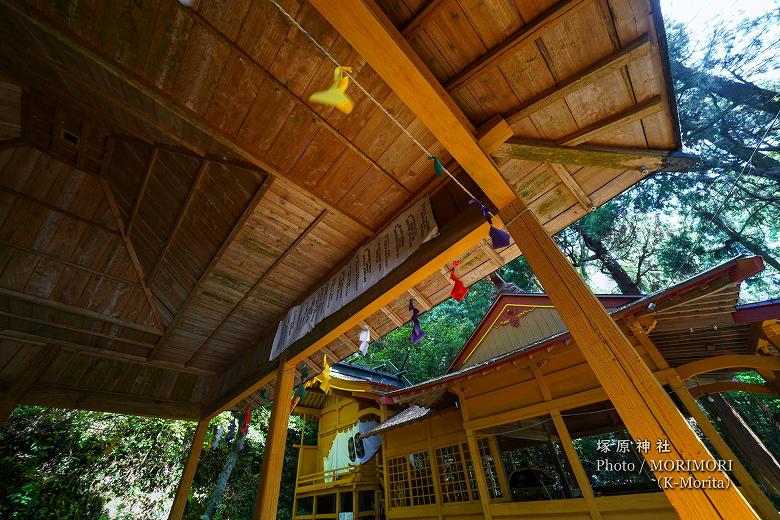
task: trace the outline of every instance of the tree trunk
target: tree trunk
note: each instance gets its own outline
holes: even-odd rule
[[[718,216],[708,211],[694,207],[694,210],[711,222],[731,239],[737,242],[750,252],[763,258],[763,260],[780,272],[780,262],[772,256],[768,250],[752,240],[744,236],[729,226]]]
[[[743,456],[743,462],[746,467],[751,469],[758,481],[767,491],[770,496],[780,497],[780,464],[739,414],[721,394],[712,394],[701,398],[700,402],[719,426],[724,435]]]
[[[243,448],[247,433],[241,430],[243,415],[234,411],[234,417],[239,423],[239,427],[227,458],[225,461],[222,471],[219,476],[214,490],[205,512],[202,518],[206,520],[210,520],[213,516],[216,510],[238,457]]]
[[[641,294],[640,288],[612,255],[600,239],[589,234],[583,227],[578,225],[576,229],[583,239],[586,246],[601,263],[618,286],[619,290],[624,294]]]

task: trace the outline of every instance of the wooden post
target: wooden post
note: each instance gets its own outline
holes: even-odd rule
[[[196,471],[209,423],[209,419],[205,419],[198,422],[189,452],[177,490],[168,517],[169,520],[181,520],[186,506],[194,475]]]
[[[699,407],[696,401],[679,378],[674,378],[669,382],[700,428],[710,441],[721,457],[727,460],[732,460],[732,471],[741,484],[747,497],[763,519],[777,519],[779,515],[776,509],[749,474],[747,470]]]
[[[473,430],[466,430],[467,443],[471,454],[471,458],[476,478],[482,506],[483,510],[483,515],[486,520],[491,520],[492,516],[490,506],[491,500],[480,453],[477,440]]]
[[[541,283],[583,354],[632,436],[650,441],[654,447],[644,455],[649,461],[709,460],[713,458],[692,430],[631,344],[576,272],[532,213],[520,200],[516,199],[501,210],[500,215],[533,271]],[[731,485],[724,489],[682,489],[677,485],[664,487],[664,492],[682,519],[722,518],[757,519],[756,513],[737,489]],[[655,471],[660,480],[667,476],[672,479],[669,483],[678,483],[681,477],[690,477],[696,480],[713,479],[724,482],[729,477],[721,472],[678,473]],[[668,442],[668,452],[655,449],[656,441]]]
[[[265,450],[252,520],[272,520],[276,518],[281,479],[291,402],[290,397],[294,386],[295,376],[295,365],[282,358],[277,373],[275,390],[272,411],[269,421],[269,428],[265,446]]]

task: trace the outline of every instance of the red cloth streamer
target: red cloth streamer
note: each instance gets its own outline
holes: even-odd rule
[[[453,261],[451,270],[450,279],[454,281],[454,285],[452,289],[450,294],[455,300],[459,302],[463,300],[468,293],[469,290],[457,276],[456,273],[456,267],[462,263],[459,261]]]
[[[246,433],[248,430],[249,425],[251,421],[251,405],[248,405],[246,409],[243,425],[241,431],[241,432]]]

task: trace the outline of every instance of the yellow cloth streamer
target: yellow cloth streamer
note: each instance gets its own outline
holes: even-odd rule
[[[349,77],[345,74],[352,71],[350,67],[336,67],[334,71],[334,77],[331,86],[326,90],[315,92],[308,98],[312,102],[327,105],[335,107],[346,114],[350,113],[354,107],[354,103],[350,97],[346,95],[345,91],[349,83]]]

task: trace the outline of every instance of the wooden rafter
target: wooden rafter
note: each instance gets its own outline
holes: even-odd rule
[[[36,26],[40,30],[49,35],[61,44],[97,65],[113,77],[135,89],[157,104],[168,110],[199,131],[270,174],[295,186],[295,189],[305,194],[330,211],[340,216],[368,236],[374,231],[324,200],[307,188],[294,182],[274,168],[263,159],[246,149],[231,136],[208,125],[196,114],[188,108],[180,106],[169,94],[150,87],[105,58],[82,45],[70,35],[56,27],[39,14],[10,3],[5,5],[17,16]],[[56,62],[28,49],[24,49],[28,54],[35,55],[38,59],[82,85],[87,86],[113,104],[122,105],[124,110],[162,130],[160,125],[114,97],[109,95],[83,77],[70,73]],[[164,134],[191,148],[191,143],[183,141],[168,129],[164,129]]]
[[[395,312],[390,306],[384,306],[380,309],[396,327],[400,327],[404,325],[404,320],[399,316]]]
[[[59,346],[63,350],[82,353],[90,356],[127,362],[142,365],[148,365],[173,371],[198,375],[209,376],[215,375],[214,371],[207,370],[190,367],[182,367],[174,364],[161,361],[148,362],[145,356],[125,353],[112,350],[85,345],[39,334],[26,333],[2,328],[0,332],[0,338],[5,338],[31,345],[51,344]]]
[[[523,26],[502,45],[497,47],[478,59],[449,81],[445,83],[446,90],[451,92],[459,88],[483,71],[494,65],[503,57],[515,49],[518,45],[539,35],[550,24],[559,18],[587,4],[587,0],[562,0]]]
[[[136,196],[131,213],[127,224],[126,233],[129,237],[131,233],[146,191],[157,161],[159,149],[154,147],[148,159],[143,176],[141,185]]]
[[[505,263],[504,259],[500,256],[492,246],[489,238],[482,241],[480,245],[480,248],[493,263],[497,268],[502,267]],[[449,279],[449,271],[447,276]]]
[[[209,160],[202,159],[193,181],[191,184],[184,202],[178,213],[175,221],[171,229],[166,238],[162,249],[158,255],[152,268],[149,273],[149,282],[153,281],[164,259],[168,253],[175,237],[189,209],[195,194],[209,166]]]
[[[405,26],[401,29],[401,33],[407,38],[415,33],[425,21],[429,15],[436,11],[440,4],[442,4],[444,0],[428,0],[420,11],[415,14],[412,19],[407,22]]]
[[[99,222],[89,219],[56,206],[5,186],[0,186],[0,192],[5,192],[15,197],[29,202],[65,216],[79,221],[88,225],[97,227],[110,234],[114,235],[118,235],[122,234],[116,229],[113,229]]]
[[[162,336],[162,330],[133,322],[124,320],[90,310],[27,294],[4,288],[0,288],[0,296],[19,300],[77,316],[95,320],[158,336]]]
[[[235,223],[228,234],[223,240],[220,246],[211,258],[207,266],[189,292],[184,302],[174,317],[168,329],[171,330],[177,326],[186,313],[187,308],[199,293],[200,288],[216,266],[238,234],[244,227],[247,221],[254,212],[275,180],[269,176],[262,183],[244,209],[241,215]],[[156,348],[149,353],[148,360],[155,360],[167,343],[168,333],[166,333],[158,343]]]
[[[592,201],[588,195],[583,190],[563,165],[558,163],[550,163],[550,165],[562,182],[576,198],[579,204],[588,211],[595,209]]]
[[[75,327],[50,321],[35,318],[28,316],[2,311],[0,309],[0,316],[2,316],[54,328],[105,339],[122,343],[126,343],[148,349],[154,348],[154,344],[131,339],[123,337]]]
[[[696,157],[678,152],[647,149],[629,149],[588,146],[566,147],[549,142],[528,140],[514,136],[498,148],[494,154],[495,156],[534,161],[565,164],[576,164],[586,166],[596,166],[620,170],[630,169],[650,172],[655,171],[689,171],[697,161]]]
[[[648,100],[638,104],[623,111],[591,124],[573,133],[558,140],[554,143],[561,146],[575,146],[590,141],[625,125],[640,120],[663,110],[664,105],[661,96],[656,96]]]
[[[111,188],[105,175],[101,175],[100,182],[103,192],[120,233],[140,283],[157,325],[161,330],[165,329],[156,306],[154,298],[147,284],[141,264],[136,254],[131,240],[125,229],[123,220]]]
[[[431,309],[432,305],[430,301],[419,291],[414,287],[410,287],[408,292],[415,301],[426,311]]]
[[[231,319],[235,313],[275,270],[280,265],[294,252],[298,249],[298,247],[321,222],[328,214],[327,210],[323,210],[305,229],[281,255],[279,255],[269,268],[261,275],[251,287],[233,307],[227,315],[198,347],[185,364],[185,366],[191,366],[195,361],[203,349],[216,334],[222,329],[223,325]]]
[[[651,43],[648,35],[644,35],[633,42],[597,62],[536,96],[521,107],[504,116],[508,124],[512,125],[529,116],[543,109],[594,82],[611,74],[635,60],[648,54],[651,49]]]
[[[19,402],[29,390],[36,383],[49,367],[59,353],[58,347],[46,344],[42,346],[40,351],[34,358],[30,359],[27,366],[20,376],[4,394],[0,398],[0,425],[4,422]]]
[[[140,282],[129,280],[121,277],[115,276],[66,260],[59,256],[27,247],[0,240],[0,244],[4,247],[16,250],[28,254],[44,258],[53,262],[92,274],[96,276],[131,286],[140,287]]]

